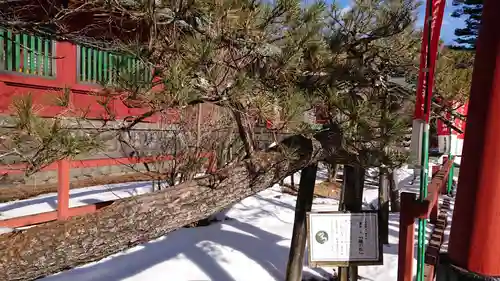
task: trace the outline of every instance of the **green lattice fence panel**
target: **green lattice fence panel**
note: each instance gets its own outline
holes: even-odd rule
[[[15,32],[8,29],[0,29],[0,70],[5,71],[9,71],[22,73],[40,76],[51,77],[55,76],[55,65],[54,61],[55,55],[55,41],[48,38],[24,33]]]
[[[113,53],[95,48],[78,45],[78,77],[80,82],[104,84],[108,84],[115,85],[124,81],[133,82],[150,82],[152,78],[152,70],[151,66],[134,57],[130,56]]]

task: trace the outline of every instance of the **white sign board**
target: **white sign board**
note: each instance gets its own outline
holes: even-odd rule
[[[378,232],[378,218],[377,213],[352,213],[333,212],[329,213],[308,213],[308,219],[309,251],[309,261],[312,263],[358,263],[381,262]]]

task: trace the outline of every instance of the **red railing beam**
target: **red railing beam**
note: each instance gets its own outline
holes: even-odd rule
[[[413,268],[414,250],[415,219],[420,218],[426,219],[431,218],[434,222],[438,223],[438,210],[439,206],[438,201],[442,186],[446,184],[446,180],[453,163],[451,158],[449,161],[445,162],[439,170],[434,175],[428,187],[429,194],[423,201],[417,200],[417,194],[406,192],[401,193],[401,206],[399,232],[398,259],[398,281],[413,281]],[[430,266],[425,266],[425,276],[426,280],[432,280],[434,273],[434,267]]]
[[[72,160],[70,164],[72,168],[86,168],[108,166],[128,165],[144,163],[149,163],[159,161],[173,160],[175,156],[171,155],[166,155],[164,156],[140,157],[142,158],[134,157],[110,158],[97,159],[77,160]],[[0,174],[19,174],[23,173],[27,166],[26,164],[14,164],[12,165],[0,165]],[[58,169],[57,161],[44,167],[39,171],[53,171]],[[211,152],[201,153],[200,159],[204,157],[210,159],[213,153]],[[179,155],[178,158],[182,158],[182,155]]]
[[[423,218],[427,219],[430,218],[432,213],[437,211],[438,207],[439,209],[438,202],[439,196],[443,190],[443,186],[445,186],[447,182],[448,175],[453,163],[453,158],[445,163],[443,165],[439,171],[435,174],[428,186],[428,196],[421,202],[414,202],[415,206],[414,208],[416,212],[416,218]],[[437,219],[437,213],[436,216]]]
[[[64,159],[45,167],[45,170],[57,170],[58,174],[57,207],[56,211],[47,212],[12,218],[4,220],[0,220],[0,227],[9,227],[13,228],[26,226],[43,223],[56,220],[64,220],[77,215],[82,215],[93,212],[114,202],[115,201],[109,201],[72,208],[69,207],[69,202],[70,196],[69,192],[70,188],[70,169],[75,168],[94,167],[116,165],[124,165],[125,163],[140,163],[174,159],[172,155],[166,156],[141,158],[131,158],[84,160],[72,160]],[[208,158],[207,165],[207,173],[216,171],[216,154],[213,152],[200,153],[200,158]]]
[[[58,211],[50,211],[41,213],[11,218],[3,220],[0,220],[0,227],[16,228],[21,227],[28,226],[54,221],[58,219]],[[115,201],[108,201],[100,202],[93,204],[83,206],[68,208],[68,217],[83,215],[97,211],[100,209],[110,205]]]

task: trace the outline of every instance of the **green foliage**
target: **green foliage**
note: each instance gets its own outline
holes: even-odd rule
[[[123,52],[147,64],[155,65],[157,82],[138,85],[124,83],[121,90],[133,93],[134,97],[156,111],[202,103],[212,103],[232,111],[239,127],[240,138],[249,151],[256,119],[278,119],[287,123],[297,122],[295,133],[310,134],[321,129],[304,125],[304,112],[319,105],[326,109],[329,124],[320,130],[326,130],[333,126],[342,129],[342,150],[351,156],[345,159],[349,164],[372,165],[392,165],[403,160],[406,154],[399,148],[407,130],[413,106],[411,101],[390,90],[389,77],[411,72],[417,57],[419,37],[414,28],[416,1],[356,0],[348,11],[342,10],[334,3],[328,5],[320,1],[307,5],[298,0],[254,1],[237,0],[205,1],[159,1],[151,5],[141,4],[113,4],[100,8],[100,18],[108,15],[110,22],[126,19],[146,23],[141,32],[149,35],[144,39],[138,39]],[[63,142],[68,154],[75,153],[75,147],[67,140],[57,137],[49,145],[60,149]],[[67,12],[96,12],[96,6],[69,7]],[[115,36],[116,46],[126,46],[124,40]],[[94,143],[82,143],[82,147],[87,148]],[[65,131],[58,125],[57,130]]]
[[[453,0],[453,5],[457,7],[457,8],[452,14],[453,17],[461,18],[465,18],[465,27],[455,29],[455,36],[458,38],[454,40],[461,46],[466,48],[475,49],[480,25],[483,6],[483,0]]]
[[[31,95],[26,95],[14,99],[12,107],[16,116],[10,128],[4,129],[2,142],[0,147],[2,155],[18,156],[15,158],[27,163],[28,167],[25,174],[30,174],[58,160],[68,157],[72,157],[82,153],[86,153],[98,148],[102,145],[98,138],[94,135],[86,135],[78,134],[61,118],[42,118],[37,115],[38,109],[34,107],[33,100]],[[2,164],[9,164],[9,158],[1,158]]]
[[[463,50],[455,50],[446,48],[440,53],[437,64],[435,79],[435,89],[440,97],[441,97],[446,101],[453,101],[462,103],[468,100],[469,96],[475,54],[473,51]]]
[[[347,12],[333,6],[327,18],[328,26],[323,29],[325,37],[322,51],[317,45],[314,50],[318,56],[323,56],[321,62],[322,66],[318,66],[318,59],[311,61],[310,69],[322,69],[322,75],[308,84],[315,89],[319,103],[326,107],[332,123],[339,125],[343,133],[345,149],[355,156],[350,161],[366,166],[379,165],[398,165],[406,159],[406,153],[401,148],[403,140],[407,133],[413,110],[412,103],[406,101],[400,94],[390,91],[388,78],[395,73],[400,75],[411,70],[418,53],[418,41],[413,29],[415,4],[411,1],[396,3],[384,1],[356,1],[356,5]],[[325,58],[323,54],[328,52],[331,54]]]
[[[70,103],[70,99],[71,91],[69,88],[65,88],[62,90],[62,94],[56,96],[54,101],[55,105],[63,107],[68,107]]]

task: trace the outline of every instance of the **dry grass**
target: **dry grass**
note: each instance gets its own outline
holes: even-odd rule
[[[339,200],[341,191],[342,184],[337,182],[334,183],[330,182],[322,182],[315,185],[314,195],[315,197],[330,198]],[[298,186],[293,187],[289,184],[285,184],[283,187],[283,192],[286,193],[293,195],[297,195],[298,193]]]

